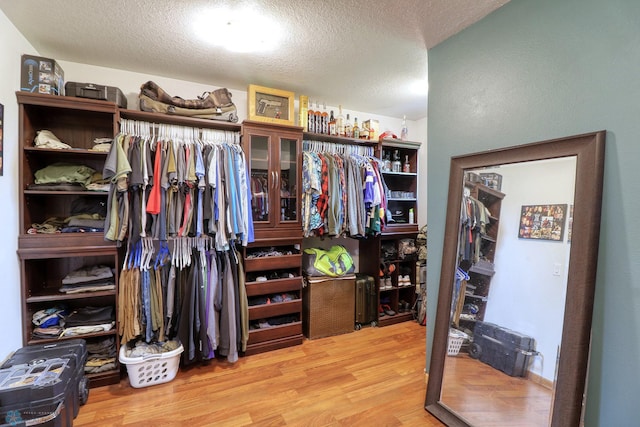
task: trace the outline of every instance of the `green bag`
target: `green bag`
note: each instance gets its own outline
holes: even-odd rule
[[[334,245],[328,250],[317,248],[308,248],[303,251],[303,273],[307,276],[323,276],[338,277],[355,272],[355,266],[352,258],[346,248],[340,245]]]

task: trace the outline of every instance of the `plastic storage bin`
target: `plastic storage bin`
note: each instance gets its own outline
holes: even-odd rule
[[[87,356],[86,343],[81,338],[53,343],[31,345],[20,348],[5,361],[0,369],[0,426],[11,425],[34,425],[52,427],[71,427],[81,405],[85,403],[88,397],[87,379],[83,372]]]
[[[153,385],[165,383],[174,379],[179,368],[180,356],[184,349],[182,345],[174,350],[167,352],[136,357],[126,357],[127,346],[123,345],[120,349],[119,358],[120,363],[126,364],[129,381],[132,387],[137,388],[141,388]]]

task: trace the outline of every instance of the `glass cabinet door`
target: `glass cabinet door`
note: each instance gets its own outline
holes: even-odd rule
[[[302,134],[301,130],[295,128],[251,123],[243,125],[244,150],[250,163],[251,209],[253,222],[257,231],[256,238],[275,238],[279,239],[288,236],[298,236],[301,230],[298,229],[301,224],[299,211],[300,207],[300,162]]]
[[[269,209],[269,156],[268,158],[269,139],[267,136],[255,135],[251,135],[250,150],[251,178],[250,186],[252,195],[251,206],[253,222],[270,222]]]
[[[279,150],[279,170],[278,174],[279,178],[280,222],[297,221],[298,203],[298,182],[297,159],[298,155],[297,146],[297,140],[293,139],[281,138]]]

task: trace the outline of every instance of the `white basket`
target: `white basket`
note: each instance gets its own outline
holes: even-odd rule
[[[454,356],[458,354],[464,341],[468,338],[467,334],[461,331],[453,329],[449,329],[448,350],[448,356]]]
[[[119,357],[119,361],[127,366],[127,372],[131,386],[135,388],[140,388],[168,382],[174,379],[177,373],[179,366],[180,356],[184,349],[182,345],[174,350],[167,352],[136,357],[126,357],[126,344],[120,347]]]

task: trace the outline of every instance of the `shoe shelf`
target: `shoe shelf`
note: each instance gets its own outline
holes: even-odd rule
[[[403,239],[415,239],[417,232],[408,231],[404,232],[385,233],[374,238],[360,240],[359,249],[360,273],[367,274],[374,277],[378,291],[378,302],[377,306],[378,318],[378,326],[382,327],[414,319],[413,308],[416,298],[417,283],[419,278],[416,272],[416,257],[401,257],[397,255]],[[391,256],[385,249],[393,248]]]
[[[412,310],[416,295],[416,284],[418,279],[415,268],[416,254],[406,255],[402,253],[403,241],[415,241],[416,233],[397,233],[390,235],[383,235],[380,239],[380,261],[382,273],[380,285],[379,326],[385,326],[414,319]]]
[[[243,249],[243,258],[245,273],[245,285],[249,306],[249,339],[245,355],[255,354],[280,348],[301,344],[303,339],[302,328],[302,305],[301,292],[302,286],[300,240],[283,245],[278,240],[254,242]]]

